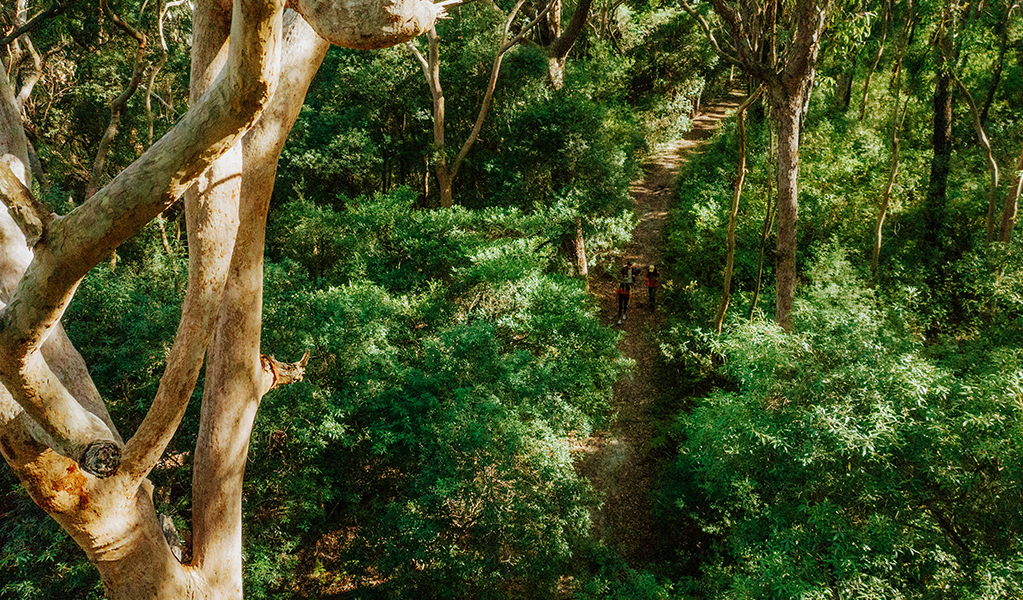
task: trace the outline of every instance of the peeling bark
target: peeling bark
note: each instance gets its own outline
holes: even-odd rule
[[[292,0],[293,6],[319,35],[335,45],[357,49],[379,49],[404,43],[432,29],[437,19],[445,17],[445,5],[461,3],[461,0],[435,4],[428,0]]]

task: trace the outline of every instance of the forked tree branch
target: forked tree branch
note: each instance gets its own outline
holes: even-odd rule
[[[62,2],[55,2],[46,9],[42,11],[28,21],[17,27],[5,36],[0,39],[0,46],[6,46],[19,38],[26,33],[30,32],[47,19],[62,13],[67,9],[68,5]]]
[[[681,0],[680,4],[684,11],[696,20],[702,30],[716,52],[720,56],[727,62],[743,69],[747,69],[747,65],[741,61],[735,56],[727,52],[721,47],[714,34],[707,20],[701,15],[685,0]]]
[[[517,44],[547,15],[554,3],[548,2],[543,10],[532,20],[522,27],[516,35],[509,40],[510,28],[525,0],[519,0],[511,12],[506,22],[502,35],[501,45],[495,58],[488,84],[477,118],[471,131],[451,166],[450,173],[450,180],[454,180],[461,165],[478,137],[492,100],[504,55]]]
[[[233,146],[256,119],[272,93],[276,78],[275,49],[279,43],[281,5],[279,1],[241,0],[231,36],[228,65],[215,84],[173,129],[112,181],[66,217],[52,221],[41,243],[37,243],[35,257],[19,284],[0,320],[0,380],[20,405],[43,427],[59,438],[54,449],[79,462],[83,469],[91,468],[83,453],[77,453],[81,440],[93,437],[98,443],[110,438],[80,422],[61,422],[63,408],[74,411],[73,400],[38,356],[41,344],[55,328],[82,277],[114,249],[165,209],[221,155]],[[100,462],[94,475],[108,475],[108,465]]]

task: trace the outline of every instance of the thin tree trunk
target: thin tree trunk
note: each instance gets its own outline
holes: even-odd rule
[[[746,144],[745,111],[763,92],[763,86],[759,86],[739,107],[736,114],[739,139],[737,177],[729,217],[727,233],[727,253],[724,274],[722,295],[717,316],[715,320],[715,330],[719,333],[721,332],[725,315],[730,302],[731,283],[734,269],[735,241],[735,229],[737,216],[746,173]]]
[[[25,134],[20,111],[14,93],[13,87],[6,72],[0,67],[0,160],[6,163],[18,179],[28,187],[31,187],[31,169],[28,148],[28,142]]]
[[[875,58],[865,78],[860,110],[859,119],[862,122],[865,116],[871,79],[879,64],[883,55],[890,21],[892,8],[890,0],[886,3],[885,16],[882,25],[882,35]]]
[[[1004,60],[1007,52],[1008,44],[1008,35],[1014,9],[1020,8],[1018,1],[1009,0],[1004,22],[1001,25],[1001,31],[999,47],[999,53],[992,74],[992,79],[991,83],[988,87],[988,92],[980,115],[981,123],[986,124],[988,119],[988,115],[1001,79],[1004,66]]]
[[[86,198],[91,197],[99,189],[107,154],[120,125],[121,115],[128,101],[137,90],[146,66],[145,56],[147,48],[147,39],[145,35],[131,27],[110,10],[106,0],[101,0],[100,4],[107,16],[120,28],[135,39],[138,44],[134,69],[128,84],[122,92],[111,104],[110,120],[98,147],[97,153],[86,190]]]
[[[1012,185],[1007,196],[1003,210],[999,236],[999,241],[1005,244],[1011,243],[1011,234],[1018,216],[1018,206],[1020,194],[1023,187],[1023,154],[1022,152],[1015,166],[1015,172]]]
[[[582,279],[588,287],[588,264],[585,247],[585,239],[583,235],[582,224],[581,219],[577,219],[571,231],[563,234],[561,241],[561,251],[568,258],[570,265],[569,275],[575,277]]]
[[[899,136],[904,117],[908,109],[908,99],[900,117],[899,96],[897,95],[893,111],[892,124],[891,155],[891,163],[888,181],[883,192],[875,227],[875,236],[871,264],[871,278],[872,286],[876,281],[878,264],[883,238],[883,227],[890,202],[891,193],[900,165],[900,141]]]
[[[837,82],[836,99],[837,109],[844,114],[849,108],[851,103],[852,85],[861,51],[858,50],[853,53],[852,62],[848,69],[840,74]]]
[[[902,78],[901,74],[905,50],[915,24],[912,14],[912,3],[906,7],[910,12],[902,30],[892,75],[891,87],[894,91],[894,99],[891,126],[891,162],[888,181],[883,192],[875,227],[874,245],[871,263],[871,286],[876,283],[878,265],[883,239],[883,227],[890,202],[891,193],[900,165],[900,135],[903,122],[908,110],[908,98],[900,114],[899,106],[901,99]]]
[[[996,194],[999,181],[999,171],[997,163],[994,157],[990,143],[983,126],[980,112],[970,92],[958,77],[952,75],[953,80],[963,94],[970,108],[978,141],[984,151],[991,180],[988,196],[988,209],[986,219],[986,243],[990,244],[995,238]]]
[[[763,271],[769,235],[773,227],[775,208],[773,200],[773,187],[772,182],[775,178],[768,175],[765,193],[765,211],[760,239],[757,272],[757,280],[748,318],[752,320],[755,314],[763,282]],[[770,131],[769,152],[767,163],[769,167],[775,167],[776,154],[775,131]]]
[[[923,234],[927,255],[932,257],[939,270],[945,261],[944,235],[945,221],[945,204],[952,149],[951,139],[952,117],[952,95],[950,91],[951,80],[944,68],[940,66],[935,81],[933,100],[932,156],[925,212],[925,230]]]
[[[546,17],[553,4],[549,4],[531,21],[520,29],[513,38],[509,38],[510,29],[516,15],[526,0],[518,0],[506,22],[485,93],[474,126],[458,154],[449,166],[446,157],[444,110],[444,97],[439,74],[439,38],[434,27],[427,32],[429,43],[429,54],[426,58],[411,42],[405,45],[421,65],[430,88],[434,106],[434,137],[433,150],[435,157],[435,171],[438,181],[441,208],[450,208],[453,203],[452,189],[454,180],[469,151],[477,140],[492,100],[504,55],[524,38],[527,33]]]

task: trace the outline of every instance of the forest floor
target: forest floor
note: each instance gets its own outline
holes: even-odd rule
[[[659,560],[658,528],[653,515],[649,492],[656,480],[655,464],[649,453],[651,439],[656,431],[647,410],[662,392],[657,383],[659,356],[657,333],[664,325],[664,314],[650,308],[645,279],[641,276],[634,287],[626,319],[618,326],[625,332],[619,347],[625,356],[635,361],[635,370],[615,384],[613,408],[617,416],[608,430],[595,432],[575,448],[577,471],[588,478],[603,498],[602,504],[591,514],[594,537],[614,548],[633,568]],[[591,273],[590,290],[601,300],[601,316],[604,323],[615,324],[617,320],[617,271],[626,260],[631,260],[644,271],[651,264],[660,265],[663,235],[680,165],[710,137],[721,120],[742,102],[742,93],[734,93],[705,105],[695,118],[692,129],[682,139],[657,147],[644,164],[644,176],[630,187],[639,222],[613,273]]]

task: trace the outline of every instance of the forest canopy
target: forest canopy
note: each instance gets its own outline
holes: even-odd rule
[[[308,3],[238,0],[233,18],[227,2],[17,0],[0,7],[4,52],[0,54],[0,447],[7,463],[0,471],[0,599],[174,597],[187,591],[227,598],[733,599],[832,598],[990,599],[1023,596],[1023,263],[1016,220],[1023,175],[1023,23],[1019,4],[1008,1],[701,1],[393,3],[415,14],[415,31],[380,33],[368,11],[349,18],[366,36],[331,39]],[[642,275],[635,282],[627,321],[614,307],[626,259],[659,272],[656,307]],[[673,157],[668,185],[646,189],[667,154]],[[698,131],[710,105],[728,115]]]

